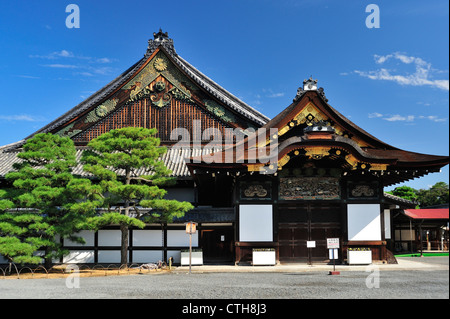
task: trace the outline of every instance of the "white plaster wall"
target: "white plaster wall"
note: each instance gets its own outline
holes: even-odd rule
[[[119,230],[99,230],[98,233],[98,245],[101,246],[121,246],[121,231]]]
[[[273,242],[273,214],[272,205],[239,205],[239,240],[243,242]]]
[[[155,263],[163,259],[163,256],[162,251],[157,250],[147,251],[143,250],[143,251],[138,250],[134,250],[133,253],[133,263]]]
[[[163,244],[162,231],[160,230],[133,230],[133,246],[154,246],[161,247]]]
[[[67,246],[94,246],[95,242],[95,233],[94,231],[84,230],[74,234],[77,236],[79,236],[83,238],[86,242],[85,244],[81,244],[76,242],[74,242],[69,239],[65,238],[64,241],[64,245]]]
[[[176,247],[174,246],[183,247],[189,247],[189,234],[187,234],[185,230],[167,230],[167,243],[168,247]],[[197,231],[196,234],[192,234],[192,246],[194,247],[198,247],[198,237],[199,231]]]
[[[384,212],[384,227],[385,239],[391,239],[391,224],[390,211],[389,209],[385,209]]]
[[[179,250],[168,250],[167,253],[167,259],[170,259],[168,258],[173,257],[173,263],[177,263],[177,264],[181,263],[181,251]]]
[[[381,240],[381,229],[380,208],[380,204],[348,204],[347,210],[348,218],[348,240],[358,241],[371,241],[369,240],[377,241]]]
[[[94,263],[94,251],[88,251],[90,250],[82,251],[84,250],[81,250],[77,251],[70,251],[69,255],[65,256],[63,259],[63,263]]]
[[[114,250],[110,251],[104,250],[99,250],[98,253],[98,262],[101,263],[120,263],[120,250]]]

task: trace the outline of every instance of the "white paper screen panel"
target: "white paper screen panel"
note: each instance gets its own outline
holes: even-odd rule
[[[243,242],[273,242],[273,212],[272,205],[240,205],[239,210],[239,240]]]
[[[381,240],[381,229],[380,208],[380,204],[349,204],[347,208],[348,224],[348,240],[359,241],[370,241],[368,240],[376,241]]]

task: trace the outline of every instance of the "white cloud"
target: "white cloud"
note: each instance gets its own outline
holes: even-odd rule
[[[429,120],[435,122],[446,122],[448,118],[441,118],[437,116],[433,115],[424,116],[422,115],[418,116],[412,115],[406,115],[406,116],[398,114],[393,115],[391,114],[383,114],[375,112],[376,113],[372,113],[368,114],[368,118],[380,118],[387,121],[392,122],[413,122],[418,119],[423,120]]]
[[[115,59],[108,58],[104,57],[105,58],[100,58],[96,59],[96,62],[99,63],[112,63]]]
[[[391,55],[384,56],[374,55],[375,61],[377,64],[381,64],[385,62],[387,60],[393,56]]]
[[[74,57],[73,53],[66,50],[62,50],[58,53],[57,54],[58,56],[63,57]]]
[[[393,115],[388,117],[384,117],[383,119],[391,122],[396,121],[406,121],[411,122],[413,121],[415,117],[413,115],[403,116],[396,114],[398,115]]]
[[[51,59],[51,60],[61,58],[59,57],[67,58],[71,58],[75,57],[73,53],[69,51],[63,49],[63,50],[50,53],[51,54],[43,55],[29,55],[30,58],[34,58]]]
[[[70,69],[79,68],[75,65],[65,64],[47,64],[42,66],[53,68],[57,68]]]
[[[368,117],[371,118],[376,118],[383,117],[383,114],[381,114],[376,112],[374,113],[370,113]]]
[[[40,77],[27,75],[17,75],[17,77],[29,79],[40,79]]]
[[[426,119],[436,122],[444,122],[448,119],[446,118],[440,118],[436,116],[419,116],[420,119]]]
[[[0,120],[7,121],[19,121],[34,122],[38,122],[45,121],[45,119],[44,118],[40,116],[26,115],[0,115]]]
[[[282,93],[273,93],[269,95],[267,95],[267,97],[272,98],[282,97],[286,94],[284,93],[280,92]]]
[[[65,69],[78,69],[83,70],[74,74],[87,77],[91,77],[95,75],[106,75],[110,74],[113,70],[113,68],[105,65],[117,61],[117,59],[109,58],[105,57],[101,58],[96,58],[87,56],[77,55],[67,50],[64,49],[60,51],[56,51],[46,55],[29,55],[30,58],[35,58],[51,60],[55,60],[59,59],[59,61],[54,61],[58,63],[41,64],[41,66],[50,68]],[[65,61],[70,61],[70,63],[59,63],[59,62],[64,60]]]
[[[412,64],[415,66],[415,72],[411,74],[410,73],[400,74],[394,74],[392,70],[386,68],[382,68],[371,71],[367,71],[355,70],[354,73],[373,80],[382,80],[395,82],[401,85],[420,86],[431,86],[442,90],[449,91],[449,79],[433,79],[433,73],[443,73],[440,71],[432,68],[431,64],[418,57],[410,56],[397,52],[394,53],[382,56],[380,55],[374,55],[375,64],[383,64],[393,59],[407,65]]]

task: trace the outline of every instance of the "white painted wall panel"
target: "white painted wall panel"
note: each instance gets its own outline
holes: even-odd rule
[[[239,205],[239,240],[243,242],[273,242],[273,212],[272,205]]]
[[[65,256],[63,259],[63,263],[94,263],[94,251],[87,251],[80,250],[78,251],[70,251],[69,255]]]
[[[157,246],[159,247],[163,246],[162,230],[133,230],[133,246]]]
[[[173,247],[177,246],[182,247],[189,247],[189,234],[187,234],[185,230],[167,230],[167,243],[168,247]],[[197,233],[192,235],[192,246],[194,247],[198,247],[198,237],[199,231],[197,231]]]
[[[376,241],[381,240],[381,229],[380,208],[380,204],[348,204],[348,240],[361,241],[367,241],[371,240]]]
[[[98,262],[101,263],[120,263],[120,250],[114,250],[110,251],[104,250],[99,250],[98,253]]]
[[[121,231],[119,230],[99,230],[98,233],[98,245],[101,246],[121,246]]]
[[[179,250],[168,250],[167,253],[167,258],[173,257],[173,263],[177,263],[177,264],[181,263],[181,251]]]
[[[384,225],[385,239],[391,239],[391,218],[390,211],[389,209],[385,209],[384,212]]]
[[[134,250],[133,253],[133,263],[157,263],[158,261],[163,259],[163,256],[162,251],[156,250],[149,251],[143,250],[144,251],[138,250]]]
[[[64,245],[67,246],[94,246],[95,242],[95,233],[94,231],[85,230],[81,231],[74,235],[82,237],[86,242],[85,244],[81,244],[76,242],[74,242],[66,238],[65,240],[64,238]]]

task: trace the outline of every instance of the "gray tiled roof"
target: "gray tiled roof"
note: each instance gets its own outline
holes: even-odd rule
[[[419,203],[414,201],[408,200],[394,195],[384,192],[384,198],[395,203],[401,204],[405,204],[409,205],[413,207],[417,206]]]
[[[270,119],[244,102],[239,99],[226,90],[202,73],[197,69],[181,57],[178,55],[174,55],[176,56],[172,56],[177,63],[191,78],[210,93],[223,102],[231,108],[258,123],[262,125],[266,124]]]
[[[13,170],[13,164],[21,161],[16,155],[20,152],[15,150],[10,152],[2,152],[0,148],[0,177],[4,177],[7,173]]]
[[[184,160],[185,158],[199,156],[210,153],[210,149],[206,148],[200,149],[193,148],[192,150],[185,149],[183,150],[175,148],[168,148],[168,151],[163,155],[161,159],[164,163],[166,167],[173,171],[171,176],[179,178],[189,178],[190,174],[188,169]],[[5,176],[9,172],[13,170],[13,164],[22,161],[17,156],[20,150],[15,150],[6,152],[2,152],[0,147],[0,178]],[[91,175],[83,170],[82,164],[78,164],[73,170],[73,174],[85,177],[89,177]],[[76,154],[77,161],[80,162],[82,154],[84,148],[78,148]],[[144,168],[137,172],[138,175],[142,175],[149,174],[149,171]],[[119,171],[118,174],[123,173]]]

